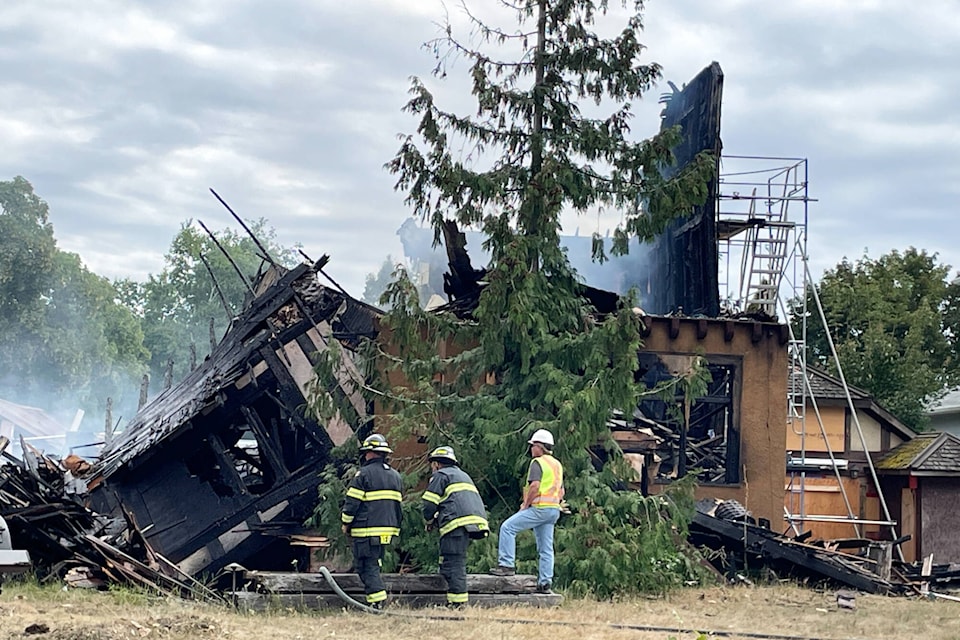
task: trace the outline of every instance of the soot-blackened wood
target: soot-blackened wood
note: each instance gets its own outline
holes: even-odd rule
[[[258,447],[260,454],[266,458],[276,478],[284,480],[291,476],[285,465],[279,452],[275,446],[275,440],[270,437],[270,432],[256,413],[247,407],[243,406],[240,410],[251,429],[257,435]]]
[[[245,574],[246,579],[271,593],[328,593],[333,591],[323,575],[317,573],[262,572],[250,571]],[[467,574],[467,590],[472,593],[534,593],[537,585],[536,575],[518,575],[505,577],[482,574]],[[404,574],[388,573],[381,576],[389,593],[446,593],[446,580],[438,574]],[[332,574],[339,587],[349,593],[363,593],[364,587],[357,574],[353,573]]]
[[[262,594],[247,592],[238,592],[227,595],[235,599],[237,606],[245,610],[258,611],[270,610],[276,608],[313,611],[318,610],[341,609],[354,607],[335,594]],[[563,596],[555,593],[547,594],[532,593],[516,594],[479,594],[469,593],[469,606],[488,607],[523,605],[537,607],[556,607],[562,604]],[[441,593],[435,594],[389,594],[387,603],[391,606],[418,608],[446,605],[446,595]],[[352,598],[362,604],[364,599]]]
[[[751,557],[754,566],[764,564],[775,570],[784,570],[792,573],[829,579],[871,593],[887,594],[894,592],[897,587],[856,564],[856,558],[840,553],[829,552],[812,546],[796,542],[766,529],[746,523],[719,519],[697,511],[690,527],[690,542],[716,549],[723,549],[740,557],[745,554]]]

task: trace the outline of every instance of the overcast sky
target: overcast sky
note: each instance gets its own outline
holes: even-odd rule
[[[184,219],[201,219],[211,228],[238,227],[207,190],[212,186],[245,218],[266,217],[284,244],[300,243],[308,255],[331,254],[329,273],[359,298],[366,274],[377,270],[387,254],[402,255],[396,230],[409,214],[383,166],[398,149],[397,134],[414,131],[415,122],[401,111],[412,74],[426,78],[444,106],[471,106],[462,92],[465,64],[455,66],[445,84],[428,77],[434,58],[419,45],[435,35],[444,11],[439,0],[194,0],[190,2],[117,0],[2,0],[0,12],[0,181],[22,174],[48,203],[60,248],[78,253],[90,269],[104,276],[142,278],[161,269],[163,255]],[[715,59],[725,72],[722,134],[725,153],[808,158],[810,183],[809,255],[816,274],[841,260],[915,246],[940,254],[942,262],[960,267],[956,205],[960,184],[960,4],[953,0],[928,0],[910,5],[890,0],[723,1],[653,0],[646,9],[648,59],[664,66],[664,81],[636,111],[635,130],[639,139],[658,129],[658,95],[668,80],[682,84]],[[607,229],[594,218],[574,222],[583,234]],[[452,19],[462,21],[455,2],[448,3]],[[494,0],[471,0],[474,6],[492,5]]]

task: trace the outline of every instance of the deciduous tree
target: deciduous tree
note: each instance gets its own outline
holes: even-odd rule
[[[171,361],[173,368],[173,382],[189,373],[192,359],[191,346],[196,350],[196,359],[200,360],[210,352],[212,321],[215,340],[221,338],[233,318],[241,312],[257,276],[265,267],[265,260],[256,244],[249,236],[227,229],[215,232],[216,242],[200,227],[192,221],[185,221],[172,241],[165,258],[164,268],[157,274],[151,274],[143,284],[128,280],[117,283],[125,304],[141,318],[145,344],[150,353],[151,390],[161,389]],[[281,247],[277,241],[275,231],[262,219],[248,223],[252,232],[267,249],[272,259],[287,267],[298,261],[294,250]]]
[[[960,382],[958,359],[960,284],[947,281],[951,266],[939,263],[937,256],[912,247],[901,253],[895,250],[876,259],[865,256],[855,262],[845,259],[825,273],[816,285],[845,377],[849,383],[869,391],[879,403],[913,428],[922,428],[925,423],[923,412],[926,402],[946,386]],[[807,344],[810,361],[818,363],[836,373],[836,363],[831,357],[825,326],[818,316],[812,293],[807,293]],[[798,313],[802,300],[792,302],[794,328],[799,336],[802,318]]]
[[[139,322],[118,300],[118,293],[108,280],[89,271],[76,254],[61,251],[57,248],[52,225],[48,219],[48,207],[25,179],[19,177],[9,182],[0,182],[0,358],[0,396],[49,410],[66,412],[81,409],[100,415],[107,397],[113,397],[119,405],[125,396],[136,398],[136,381],[147,355]]]

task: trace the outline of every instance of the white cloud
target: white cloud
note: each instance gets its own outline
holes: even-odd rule
[[[278,0],[270,5],[246,0],[199,0],[189,3],[155,3],[142,0],[91,0],[87,2],[8,0],[0,4],[0,140],[0,180],[23,174],[49,203],[58,240],[103,275],[141,277],[162,267],[162,256],[183,220],[199,217],[216,229],[233,222],[206,190],[213,186],[245,218],[266,217],[285,244],[302,243],[307,254],[332,253],[330,273],[356,294],[387,254],[401,255],[395,231],[409,213],[382,166],[397,151],[397,133],[413,132],[417,122],[401,111],[411,74],[427,78],[435,60],[420,44],[437,35],[444,4],[439,0]],[[958,232],[953,213],[960,179],[958,99],[955,62],[960,56],[960,7],[952,0],[930,0],[908,8],[891,0],[764,2],[757,0],[655,0],[647,5],[645,41],[649,60],[663,64],[665,77],[681,85],[714,59],[724,68],[723,138],[727,152],[809,157],[811,178],[811,255],[817,264],[831,266],[842,257],[911,246],[941,250],[944,260],[960,266],[960,251],[945,240]],[[458,112],[472,112],[466,64],[459,60],[446,81],[430,79],[439,101]],[[657,99],[665,84],[636,105],[636,135],[650,135],[659,125]],[[585,234],[606,229],[606,219],[588,215],[568,222]],[[448,2],[451,20],[461,29],[469,26],[456,2]],[[619,30],[624,13],[616,7],[602,27]],[[504,13],[479,0],[473,4],[483,18]]]

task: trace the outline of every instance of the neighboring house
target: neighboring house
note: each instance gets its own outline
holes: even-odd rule
[[[956,388],[949,391],[942,397],[930,403],[926,412],[929,419],[929,426],[931,430],[949,433],[960,436],[960,388]]]
[[[790,377],[790,387],[793,409],[787,420],[786,435],[787,473],[785,483],[784,510],[794,517],[794,524],[799,531],[810,531],[816,539],[835,539],[857,537],[893,539],[890,527],[873,524],[852,525],[849,517],[877,522],[885,520],[879,494],[873,482],[868,459],[875,460],[914,437],[915,433],[879,404],[864,390],[848,385],[849,394],[855,413],[851,410],[842,381],[820,369],[808,367],[805,384],[800,370],[794,370]],[[883,495],[892,516],[894,508],[889,502],[900,497]]]
[[[45,441],[52,439],[61,438],[68,429],[41,409],[17,404],[0,399],[0,437],[5,437],[11,442],[11,452],[20,452],[20,441],[21,437],[39,449],[50,450]],[[58,451],[62,443],[58,442],[54,448]]]
[[[924,432],[893,450],[876,463],[881,485],[891,504],[892,516],[900,522],[900,535],[910,535],[911,539],[902,545],[905,561],[918,560],[932,554],[936,563],[960,563],[960,539],[956,534],[960,525],[960,513],[955,508],[957,497],[960,493],[960,438],[954,434],[942,432]]]

